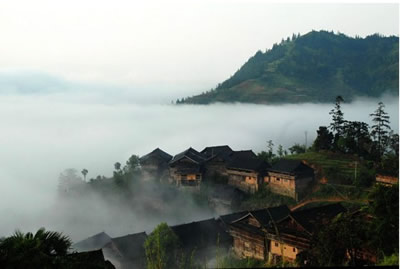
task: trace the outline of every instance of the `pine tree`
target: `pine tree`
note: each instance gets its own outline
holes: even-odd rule
[[[379,156],[379,159],[384,152],[389,138],[390,127],[389,125],[390,123],[389,118],[390,118],[386,112],[384,110],[385,105],[381,102],[379,102],[378,107],[375,111],[375,112],[370,114],[370,116],[374,118],[372,118],[374,125],[371,126],[371,134],[377,144]]]
[[[341,102],[345,101],[344,100],[341,96],[337,96],[336,99],[335,103],[335,107],[328,113],[331,115],[332,115],[332,122],[330,125],[330,129],[339,136],[341,136],[343,133],[344,124],[345,122],[344,118],[343,113],[341,110]]]

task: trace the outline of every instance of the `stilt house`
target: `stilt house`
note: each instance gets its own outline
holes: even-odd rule
[[[268,170],[268,174],[264,178],[264,182],[268,184],[272,192],[291,197],[297,200],[297,201],[301,199],[306,195],[310,184],[314,181],[314,170],[310,167],[301,161],[295,160],[284,160],[279,161],[270,168]]]
[[[143,156],[139,159],[142,170],[144,180],[145,179],[154,179],[162,181],[162,180],[167,179],[168,175],[168,166],[169,162],[172,158],[172,156],[157,147],[156,149],[149,153]]]
[[[271,166],[266,162],[257,158],[255,154],[251,151],[240,151],[234,153],[231,158],[231,161],[227,165],[228,180],[228,184],[236,187],[246,192],[250,193],[254,193],[258,190],[260,185],[263,184],[263,180],[267,173],[267,169]]]
[[[252,211],[249,212],[238,219],[233,221],[229,225],[229,231],[233,238],[233,248],[234,252],[238,257],[245,258],[253,258],[261,260],[267,260],[269,249],[269,242],[266,237],[267,231],[274,228],[273,223],[281,220],[285,218],[289,215],[290,211],[288,207],[286,205],[282,206]]]
[[[192,187],[199,187],[202,180],[203,174],[203,164],[206,159],[203,155],[194,149],[190,148],[172,157],[174,158],[169,162],[169,170],[170,178],[177,186],[181,186],[183,187],[187,186]]]

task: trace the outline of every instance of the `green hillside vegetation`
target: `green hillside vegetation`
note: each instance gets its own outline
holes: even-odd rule
[[[177,104],[183,103],[192,104],[207,104],[217,102],[240,102],[270,104],[276,103],[329,102],[340,94],[346,101],[350,101],[356,96],[364,96],[377,97],[386,92],[398,95],[399,87],[399,38],[394,36],[384,37],[377,34],[362,38],[353,38],[345,35],[324,31],[312,31],[302,36],[298,35],[293,35],[265,52],[259,51],[244,64],[233,76],[221,83],[214,89],[199,95],[177,100]]]

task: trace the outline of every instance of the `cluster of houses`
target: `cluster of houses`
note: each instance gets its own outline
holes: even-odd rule
[[[228,145],[208,147],[199,152],[192,148],[190,148],[174,156],[167,153],[158,148],[140,158],[140,162],[144,178],[151,178],[170,183],[182,188],[199,189],[202,181],[210,181],[217,178],[226,178],[227,184],[245,192],[254,193],[259,189],[262,184],[268,184],[273,192],[291,197],[298,200],[305,196],[310,185],[314,179],[314,171],[312,168],[301,161],[295,160],[281,160],[272,166],[265,161],[258,158],[253,151],[249,150],[237,151],[232,150]]]
[[[285,205],[257,210],[232,213],[214,218],[170,227],[180,240],[181,246],[187,255],[193,255],[194,261],[199,264],[215,267],[216,254],[223,256],[233,252],[235,256],[242,258],[254,258],[272,264],[276,264],[283,261],[294,262],[299,255],[303,255],[303,261],[307,263],[307,257],[304,255],[309,248],[312,237],[320,228],[327,224],[339,214],[346,211],[344,207],[337,203],[292,211]],[[89,251],[101,249],[106,257],[118,268],[145,268],[146,260],[144,245],[147,236],[145,232],[112,238],[103,232],[77,243],[72,247],[79,251]],[[358,256],[364,265],[376,262],[376,257],[366,252],[364,256]]]

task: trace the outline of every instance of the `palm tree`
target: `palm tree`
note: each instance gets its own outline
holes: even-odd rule
[[[86,181],[86,176],[88,172],[88,170],[86,169],[84,169],[80,172],[82,173],[84,177],[84,181]]]
[[[29,232],[25,234],[19,231],[17,231],[11,236],[0,241],[0,268],[54,268],[58,262],[62,262],[60,258],[65,257],[72,243],[68,236],[62,235],[61,233],[52,231],[47,231],[43,228],[41,228],[34,234]]]

